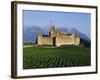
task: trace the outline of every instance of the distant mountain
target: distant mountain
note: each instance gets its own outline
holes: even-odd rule
[[[46,26],[42,28],[39,26],[24,26],[23,33],[23,38],[24,42],[31,42],[35,43],[36,41],[36,37],[37,37],[39,32],[40,32],[45,35],[48,35],[50,30],[50,26],[48,29],[48,25],[46,28]],[[90,41],[88,40],[90,40],[86,35],[74,28],[57,28],[58,31],[66,32],[71,33],[78,34],[79,35],[81,39],[86,40]]]
[[[23,38],[24,42],[31,42],[35,43],[36,39],[37,36],[40,31],[42,33],[45,34],[44,29],[43,31],[40,27],[36,26],[31,26],[33,27],[28,26],[24,26],[23,33]]]

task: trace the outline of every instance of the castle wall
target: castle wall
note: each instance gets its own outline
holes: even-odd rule
[[[73,37],[69,36],[64,36],[60,37],[56,37],[56,44],[57,46],[64,45],[73,45],[74,44],[74,40]]]
[[[39,37],[38,40],[38,45],[53,45],[53,39],[50,37]]]

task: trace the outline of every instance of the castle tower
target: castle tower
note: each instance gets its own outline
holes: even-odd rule
[[[54,25],[52,25],[50,31],[50,36],[52,37],[56,37],[57,35],[57,31]]]
[[[42,33],[38,33],[38,39],[37,44],[40,45],[41,45],[41,43]]]
[[[79,45],[80,43],[80,38],[77,34],[75,37],[75,45]]]

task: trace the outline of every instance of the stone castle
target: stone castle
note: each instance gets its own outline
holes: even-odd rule
[[[80,38],[77,34],[73,34],[62,32],[57,31],[57,30],[54,25],[52,25],[50,30],[49,35],[44,35],[41,33],[38,34],[37,41],[37,45],[50,45],[55,46],[68,45],[79,45],[80,43]]]

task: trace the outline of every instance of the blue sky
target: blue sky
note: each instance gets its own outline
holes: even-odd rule
[[[44,11],[35,11],[27,10],[23,10],[23,17],[24,21],[23,22],[25,26],[35,26],[33,25],[38,26],[40,26],[42,29],[45,25],[46,26],[53,24],[57,27],[59,28],[60,27],[64,27],[64,28],[66,27],[75,28],[79,30],[81,32],[85,34],[90,38],[90,30],[91,26],[90,23],[91,25],[90,19],[91,21],[91,14],[89,13],[82,13],[68,12],[58,12]]]

